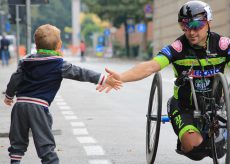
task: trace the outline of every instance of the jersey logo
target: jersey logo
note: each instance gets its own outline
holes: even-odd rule
[[[182,45],[181,41],[177,40],[175,41],[170,45],[178,52],[181,52],[182,50]]]
[[[172,55],[168,46],[164,47],[161,51],[162,52],[166,55],[167,55],[167,57],[171,59],[172,57]]]
[[[194,83],[196,84],[194,84],[196,91],[204,91],[208,90],[211,82],[210,79],[196,79]]]
[[[211,77],[218,73],[219,71],[220,73],[220,69],[216,68],[217,69],[203,70],[205,71],[197,70],[193,70],[191,74],[193,77],[203,77],[201,76],[207,77]]]
[[[225,37],[221,37],[219,41],[219,46],[221,50],[226,50],[228,47],[230,43],[230,42],[229,38]]]

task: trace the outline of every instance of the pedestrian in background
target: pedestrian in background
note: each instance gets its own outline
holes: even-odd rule
[[[6,38],[6,33],[3,33],[3,37],[0,42],[0,54],[2,62],[2,66],[8,66],[9,64],[10,55],[9,50],[10,41]]]
[[[86,45],[84,41],[82,40],[81,39],[80,47],[81,57],[81,61],[84,62],[85,61],[85,57]]]
[[[9,83],[8,83],[4,101],[6,105],[12,105],[14,96],[16,95],[17,101],[14,105],[11,114],[11,121],[9,138],[11,147],[8,149],[11,160],[11,164],[19,164],[23,156],[27,149],[29,142],[29,129],[31,129],[36,150],[42,164],[58,164],[59,162],[58,156],[54,150],[56,146],[53,134],[52,133],[52,124],[53,120],[49,108],[56,94],[60,87],[61,83],[64,78],[80,81],[93,83],[101,85],[108,85],[118,90],[121,84],[120,82],[109,77],[107,77],[99,73],[76,66],[63,60],[60,50],[62,46],[62,42],[60,36],[60,31],[57,27],[47,24],[37,28],[34,35],[37,50],[37,54],[32,54],[23,59],[19,62],[19,66],[16,72],[12,75]]]

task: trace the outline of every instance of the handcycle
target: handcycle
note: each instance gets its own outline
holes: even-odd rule
[[[197,126],[202,126],[201,122],[203,123],[203,127],[200,128],[207,133],[209,138],[211,142],[211,148],[213,163],[216,164],[230,164],[230,136],[229,132],[230,126],[230,102],[229,87],[225,76],[220,72],[214,75],[211,94],[208,96],[202,96],[202,107],[200,110],[199,108],[197,99],[192,78],[189,74],[189,72],[186,72],[183,77],[185,80],[189,80],[195,106],[194,117],[197,121]],[[157,153],[158,146],[160,134],[161,123],[169,122],[170,118],[166,115],[162,115],[162,80],[161,75],[158,71],[154,76],[152,82],[150,94],[149,99],[148,109],[146,117],[147,117],[146,132],[146,159],[148,164],[153,164],[155,160]],[[225,153],[222,157],[219,156],[218,147],[216,140],[218,139],[220,133],[222,133],[224,138],[223,149]]]

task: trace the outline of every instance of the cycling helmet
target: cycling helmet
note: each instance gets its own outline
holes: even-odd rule
[[[201,1],[195,0],[194,1],[190,1],[184,4],[181,8],[178,14],[178,22],[189,21],[197,20],[204,21],[211,21],[213,19],[212,12],[210,6],[206,3]]]

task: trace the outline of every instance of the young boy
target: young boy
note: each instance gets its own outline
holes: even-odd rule
[[[29,143],[28,133],[30,128],[31,129],[37,153],[43,164],[58,164],[59,160],[54,150],[55,148],[55,141],[51,130],[52,124],[52,117],[49,111],[49,107],[59,89],[61,82],[63,78],[89,82],[101,85],[109,85],[115,89],[119,89],[121,85],[120,81],[105,76],[99,73],[73,65],[63,60],[59,51],[62,45],[62,42],[60,36],[60,30],[54,26],[46,24],[37,28],[34,35],[37,50],[37,54],[32,54],[23,59],[20,63],[16,72],[12,75],[9,83],[8,83],[4,102],[8,105],[12,105],[14,96],[16,95],[17,101],[12,109],[11,118],[10,135],[9,133],[10,145],[11,145],[8,150],[11,160],[11,164],[19,164],[22,157],[26,151]]]

